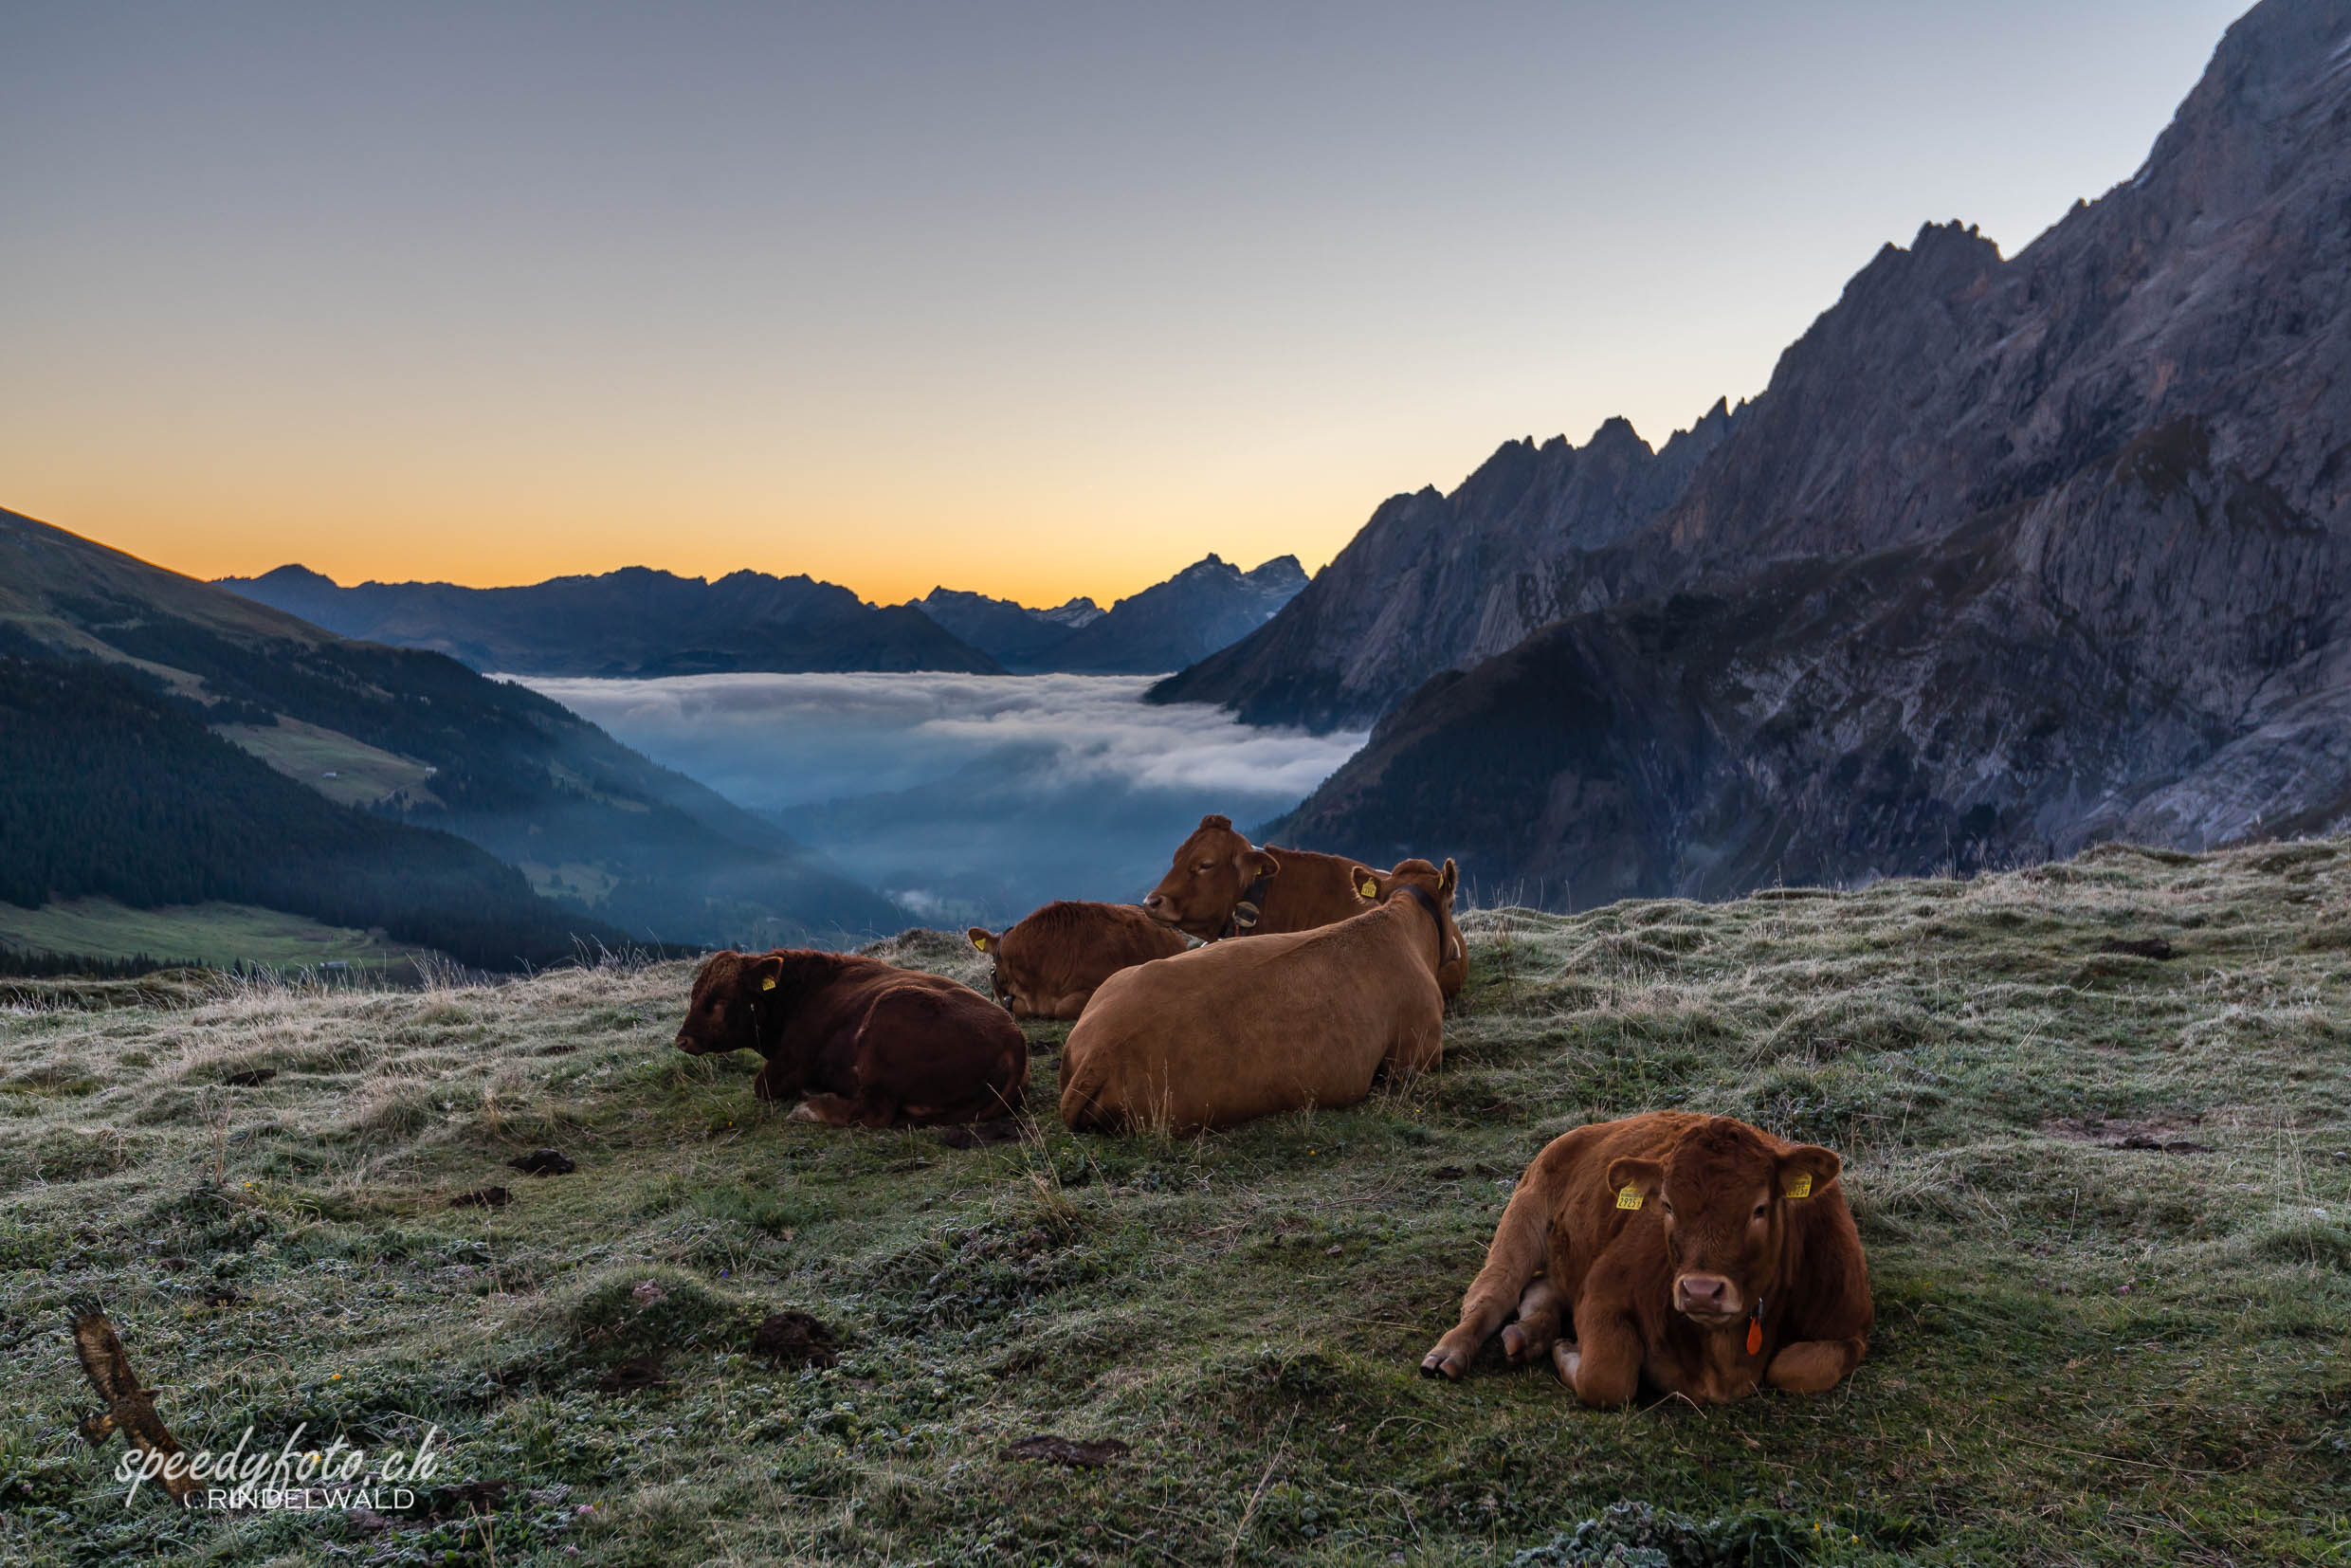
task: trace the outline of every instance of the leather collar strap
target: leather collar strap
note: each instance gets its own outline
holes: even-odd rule
[[[1436,927],[1438,968],[1442,968],[1446,960],[1447,942],[1443,914],[1434,897],[1412,882],[1395,884],[1398,890],[1411,894],[1423,907],[1431,917]]]
[[[1261,874],[1252,881],[1240,902],[1236,903],[1224,927],[1217,935],[1220,939],[1249,934],[1259,922],[1269,878]]]

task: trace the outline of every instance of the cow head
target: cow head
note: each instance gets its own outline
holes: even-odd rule
[[[677,1048],[694,1054],[760,1048],[762,1036],[772,1038],[776,995],[786,975],[785,956],[775,953],[756,957],[726,950],[707,957],[697,974],[685,1018],[674,1041]]]
[[[1835,1153],[1814,1145],[1783,1145],[1736,1120],[1716,1117],[1686,1133],[1665,1160],[1620,1157],[1610,1163],[1606,1180],[1622,1207],[1658,1205],[1672,1272],[1671,1300],[1675,1309],[1705,1328],[1732,1327],[1778,1287],[1790,1205],[1809,1201],[1840,1174],[1841,1160]]]
[[[1406,859],[1385,873],[1357,866],[1349,874],[1358,895],[1373,903],[1385,903],[1399,887],[1409,884],[1419,886],[1435,901],[1441,931],[1437,967],[1459,962],[1465,955],[1464,939],[1453,917],[1453,903],[1458,883],[1457,864],[1449,857],[1441,871],[1424,859]]]
[[[1205,940],[1218,938],[1257,878],[1277,875],[1281,866],[1275,856],[1251,845],[1223,814],[1209,814],[1176,850],[1169,872],[1141,905],[1153,919]]]
[[[1013,1002],[1013,995],[1005,975],[1003,963],[1003,936],[974,925],[968,929],[967,935],[975,950],[991,957],[993,962],[990,977],[990,989],[994,1000],[1010,1009]]]

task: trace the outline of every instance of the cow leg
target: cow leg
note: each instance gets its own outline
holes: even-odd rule
[[[1764,1378],[1769,1385],[1791,1393],[1809,1394],[1827,1392],[1849,1375],[1863,1358],[1867,1341],[1859,1340],[1794,1341],[1778,1350],[1766,1369]]]
[[[811,1094],[786,1117],[788,1121],[812,1122],[837,1126],[864,1124],[864,1102],[828,1094]]]
[[[1508,1359],[1517,1363],[1535,1359],[1547,1354],[1558,1337],[1562,1298],[1546,1274],[1529,1285],[1519,1301],[1517,1321],[1502,1328],[1503,1348]]]
[[[1422,1372],[1457,1380],[1467,1368],[1476,1352],[1529,1293],[1531,1283],[1543,1278],[1547,1255],[1546,1232],[1553,1206],[1550,1181],[1541,1177],[1540,1161],[1515,1190],[1489,1246],[1485,1262],[1466,1294],[1458,1324],[1440,1338],[1420,1362]]]
[[[1552,1347],[1552,1358],[1560,1377],[1585,1404],[1599,1407],[1622,1405],[1630,1400],[1637,1390],[1644,1348],[1636,1326],[1628,1313],[1618,1307],[1600,1307],[1587,1300],[1575,1311],[1576,1342],[1558,1341]]]
[[[1074,1021],[1080,1017],[1094,992],[1090,989],[1067,993],[1057,998],[1052,1009],[1047,1016],[1059,1021]]]

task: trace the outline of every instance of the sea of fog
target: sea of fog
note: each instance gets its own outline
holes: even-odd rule
[[[1364,733],[1319,735],[1250,727],[1212,707],[1146,705],[1140,698],[1152,678],[851,672],[847,674],[730,674],[634,681],[532,678],[525,684],[603,727],[621,740],[748,808],[770,813],[793,835],[829,854],[849,874],[892,895],[917,921],[949,924],[1007,921],[1055,897],[1134,901],[1166,870],[1174,848],[1206,812],[1223,811],[1246,830],[1293,807],[1365,741]]]

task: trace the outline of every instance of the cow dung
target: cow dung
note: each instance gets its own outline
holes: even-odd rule
[[[944,1126],[935,1132],[939,1141],[951,1148],[967,1149],[1015,1141],[1022,1136],[1020,1124],[1014,1120],[1007,1118],[994,1121]]]
[[[2155,960],[2167,960],[2176,957],[2176,950],[2166,939],[2159,936],[2141,939],[2108,939],[2101,943],[2098,951],[2102,953],[2133,956]]]
[[[570,1174],[576,1169],[575,1162],[567,1156],[553,1148],[542,1148],[507,1162],[510,1167],[528,1175],[537,1176]]]
[[[449,1199],[452,1208],[467,1207],[498,1208],[508,1204],[511,1194],[503,1186],[491,1186],[459,1194]]]
[[[1037,1434],[1019,1440],[1001,1450],[1000,1458],[1011,1460],[1047,1460],[1073,1467],[1088,1468],[1099,1468],[1124,1457],[1132,1450],[1124,1441],[1110,1439],[1083,1442],[1053,1434]]]
[[[757,1325],[751,1341],[752,1352],[785,1366],[832,1366],[836,1360],[832,1332],[811,1316],[795,1310],[774,1313]]]

